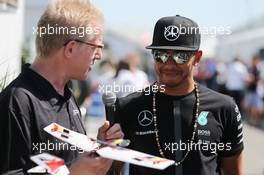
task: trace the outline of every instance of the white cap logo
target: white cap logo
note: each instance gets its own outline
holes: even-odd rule
[[[164,37],[169,41],[174,41],[178,38],[180,34],[179,29],[178,27],[174,25],[169,25],[171,26],[165,27],[164,33]]]

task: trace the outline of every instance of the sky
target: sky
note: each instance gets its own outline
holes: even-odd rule
[[[190,18],[198,23],[201,28],[205,28],[210,30],[210,28],[218,28],[216,29],[224,28],[225,32],[230,31],[232,33],[251,21],[262,18],[263,23],[264,25],[264,4],[262,0],[185,0],[139,0],[90,0],[94,5],[102,11],[105,21],[105,31],[113,31],[118,35],[135,43],[140,44],[143,48],[151,43],[154,25],[159,18],[166,16],[181,15]],[[216,35],[202,35],[201,43],[201,47],[208,56],[209,57],[213,55],[216,49],[217,43]],[[31,13],[27,14],[25,18],[31,18],[27,21],[37,21],[39,17],[34,13],[34,6],[43,7],[42,11],[50,0],[26,0],[27,4],[31,4]],[[34,24],[26,24],[30,27]],[[39,16],[41,13],[41,9],[39,9]],[[31,28],[29,30],[31,33]]]
[[[175,0],[158,0],[154,1],[146,0],[129,0],[131,1],[123,0],[91,0],[91,2],[101,9],[104,15],[106,27],[109,28],[122,30],[126,30],[126,28],[142,30],[148,30],[152,29],[155,23],[160,17],[176,15],[177,14],[188,17],[194,20],[201,26],[225,26],[236,27],[241,25],[259,16],[264,15],[264,5],[263,1],[259,0],[199,0],[187,0],[183,1]]]
[[[159,18],[166,16],[181,15],[192,19],[198,23],[201,27],[229,27],[233,30],[236,29],[252,20],[262,16],[264,17],[264,4],[262,0],[190,0],[151,0],[90,0],[91,2],[103,12],[105,20],[105,30],[111,29],[120,33],[127,33],[127,36],[131,35],[131,31],[136,31],[136,34],[143,33],[147,33],[152,35],[153,29],[156,22]],[[30,4],[41,4],[46,5],[48,0],[25,0]]]
[[[114,31],[120,35],[130,39],[144,46],[151,44],[154,26],[157,20],[162,17],[167,16],[179,15],[187,17],[197,22],[200,27],[209,29],[213,27],[219,29],[223,27],[225,31],[231,31],[231,33],[253,20],[259,19],[262,17],[264,24],[264,4],[262,0],[180,0],[134,0],[89,0],[103,12],[105,20],[105,29],[108,30]],[[214,55],[217,43],[215,35],[202,35],[201,48],[204,50],[208,57]]]

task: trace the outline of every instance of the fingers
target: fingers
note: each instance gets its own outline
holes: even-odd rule
[[[105,121],[103,125],[99,128],[99,132],[105,133],[108,129],[110,126],[110,125],[109,121]]]
[[[71,174],[82,175],[88,174],[91,175],[105,175],[108,170],[109,170],[111,166],[113,161],[109,159],[103,158],[98,156],[94,157],[93,153],[83,153],[78,160],[74,162],[70,168],[70,170]]]
[[[110,125],[108,121],[105,121],[104,125],[99,128],[98,133],[98,134],[97,138],[101,140],[107,141],[108,140],[115,139],[119,139],[124,137],[124,135],[121,129],[120,124],[115,124],[110,128],[109,129]]]
[[[106,135],[106,140],[117,139],[119,139],[124,137],[124,135],[121,129],[120,124],[116,124],[118,123],[114,124],[111,128],[107,130]]]
[[[88,153],[83,153],[80,158],[81,161],[86,162],[86,163],[96,167],[96,166],[100,166],[105,163],[110,163],[113,161],[110,159],[104,158],[94,152],[90,152]]]
[[[113,160],[105,158],[98,156],[94,156],[92,152],[91,154],[89,154],[85,155],[86,163],[89,164],[91,165],[89,166],[96,168],[98,170],[105,170],[103,169],[108,170],[110,168],[113,162]]]
[[[99,174],[105,175],[109,169],[110,169],[113,162],[113,160],[108,159],[100,157],[95,158],[96,160],[96,166],[97,168],[96,175],[101,175]]]
[[[103,125],[99,128],[97,138],[101,140],[106,140],[106,132],[110,126],[110,125],[109,121],[105,121]]]

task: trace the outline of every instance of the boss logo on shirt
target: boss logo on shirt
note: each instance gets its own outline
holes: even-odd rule
[[[197,132],[198,135],[201,136],[205,136],[209,137],[211,135],[211,131],[210,130],[206,130],[198,129]]]
[[[146,110],[144,110],[140,112],[138,116],[138,121],[139,125],[144,126],[150,126],[148,125],[152,124],[153,120],[153,115],[150,111]]]

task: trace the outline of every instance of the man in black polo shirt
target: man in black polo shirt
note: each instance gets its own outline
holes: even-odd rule
[[[91,69],[91,65],[102,57],[102,15],[94,6],[85,1],[79,0],[65,0],[63,1],[53,1],[48,7],[40,19],[38,25],[38,32],[36,38],[36,43],[37,57],[32,65],[25,65],[20,75],[5,89],[0,93],[0,134],[1,138],[0,161],[0,174],[26,174],[27,170],[35,166],[33,162],[29,159],[31,155],[43,152],[49,152],[64,159],[66,164],[70,167],[71,174],[92,175],[101,175],[106,174],[113,161],[90,154],[79,155],[82,151],[66,145],[43,131],[43,128],[54,122],[75,131],[85,134],[85,130],[81,121],[81,114],[73,95],[66,83],[71,79],[81,80],[86,78],[88,73]],[[116,138],[121,138],[123,134],[118,123],[109,129],[109,122],[105,122],[105,124],[99,129],[98,138],[106,141]],[[78,29],[89,27],[90,33],[76,33],[68,30],[83,31]],[[57,27],[63,27],[64,31],[54,29]]]
[[[195,175],[218,175],[222,174],[233,175],[242,175],[242,159],[243,141],[241,117],[238,107],[230,97],[220,94],[196,83],[193,79],[193,69],[195,65],[199,63],[203,51],[199,50],[200,42],[200,36],[198,25],[190,19],[176,15],[178,16],[162,17],[156,24],[154,29],[153,42],[147,49],[152,49],[152,53],[155,61],[155,69],[158,76],[158,81],[149,87],[145,88],[142,92],[136,92],[123,98],[119,99],[118,106],[119,115],[118,119],[125,134],[125,137],[131,140],[131,148],[147,153],[175,160],[175,164],[162,171],[131,165],[130,168],[130,175]]]

